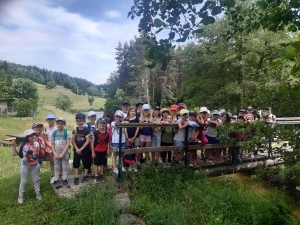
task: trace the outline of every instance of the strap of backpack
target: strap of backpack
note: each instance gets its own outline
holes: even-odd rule
[[[56,129],[53,133],[54,141],[55,139],[57,134],[57,130]]]
[[[64,137],[66,141],[67,139],[67,131],[68,130],[64,129]]]

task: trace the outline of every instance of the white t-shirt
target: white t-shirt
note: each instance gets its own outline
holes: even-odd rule
[[[52,138],[54,141],[55,152],[58,153],[64,152],[63,151],[67,143],[67,139],[70,139],[71,137],[70,133],[71,132],[67,131],[67,136],[65,139],[64,135],[64,131],[60,132],[57,130],[56,136],[54,140],[54,135],[52,133]]]
[[[51,145],[51,139],[52,141],[53,132],[58,128],[56,127],[55,127],[51,129],[50,128],[46,128],[44,132],[44,133],[48,135],[48,140]]]
[[[218,128],[209,126],[207,127],[207,131],[206,135],[210,137],[217,137],[217,129]],[[218,119],[214,122],[218,122],[219,124],[222,123],[222,120]],[[213,121],[212,118],[209,118],[208,121]]]
[[[111,124],[112,128],[112,143],[119,143],[119,128],[116,128],[114,127],[116,123],[114,120]],[[125,133],[124,132],[124,128],[122,128],[122,143],[125,143],[126,141]]]

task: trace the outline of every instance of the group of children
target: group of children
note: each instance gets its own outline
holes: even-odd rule
[[[76,126],[71,135],[65,128],[67,121],[63,118],[56,119],[55,114],[48,114],[46,118],[49,127],[43,130],[43,124],[38,122],[33,123],[32,128],[24,131],[25,139],[17,152],[15,142],[13,142],[12,155],[19,155],[22,159],[20,170],[21,178],[18,201],[21,205],[24,199],[23,195],[26,183],[31,172],[37,200],[41,200],[39,179],[40,165],[44,159],[49,161],[52,174],[51,181],[56,188],[63,186],[69,188],[68,171],[71,143],[73,147],[73,166],[75,175],[74,184],[79,185],[79,167],[82,162],[84,173],[81,183],[87,182],[92,164],[94,165],[94,181],[99,182],[104,179],[103,175],[107,162],[107,157],[112,156],[113,173],[118,173],[117,164],[117,157],[121,139],[121,149],[149,147],[176,146],[185,146],[186,134],[189,145],[202,144],[200,145],[221,143],[218,139],[219,134],[217,128],[223,124],[235,123],[244,121],[251,123],[258,119],[253,113],[253,109],[250,105],[247,110],[240,110],[238,116],[234,116],[224,110],[215,110],[211,112],[205,107],[201,107],[199,114],[189,110],[184,103],[172,104],[169,109],[156,106],[152,111],[149,104],[139,103],[134,107],[130,107],[129,101],[123,101],[121,108],[114,113],[106,111],[102,118],[96,119],[96,113],[92,111],[88,112],[88,123],[85,115],[80,113],[75,116]],[[126,172],[125,166],[131,171],[138,172],[142,162],[146,165],[151,162],[162,163],[166,162],[177,165],[184,152],[182,147],[178,151],[158,152],[145,153],[145,159],[142,153],[125,155],[122,159],[122,171]],[[220,149],[216,148],[203,151],[202,156],[207,164],[211,164],[225,162],[221,155],[226,158],[226,149]],[[143,126],[122,128],[122,135],[116,125],[121,123],[139,123]],[[197,151],[189,151],[190,166],[196,165]],[[175,124],[179,126],[152,126],[148,124]],[[276,123],[276,117],[270,112],[269,119]],[[216,126],[206,126],[212,123]],[[269,112],[272,109],[268,107]]]

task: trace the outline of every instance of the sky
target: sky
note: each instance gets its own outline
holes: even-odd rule
[[[101,84],[105,83],[110,74],[116,69],[115,48],[119,43],[129,42],[136,35],[138,35],[138,27],[139,17],[133,20],[127,18],[127,14],[133,4],[133,0],[21,0],[0,0],[0,60],[4,60],[15,63],[25,65],[33,65],[46,69],[65,73],[73,77],[79,77],[84,78],[96,84]]]

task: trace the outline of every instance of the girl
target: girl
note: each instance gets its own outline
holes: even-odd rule
[[[48,150],[47,153],[49,157],[50,167],[52,174],[50,181],[51,184],[55,183],[54,182],[54,161],[52,149],[51,144],[53,132],[57,129],[56,122],[56,118],[54,114],[48,114],[46,117],[46,122],[47,122],[49,127],[44,130],[44,133],[47,135],[48,139],[48,143],[50,144],[50,148],[46,149]]]
[[[209,123],[207,121],[208,117],[208,109],[205,107],[200,107],[200,114],[197,116],[196,121],[199,125],[205,125]],[[198,143],[205,146],[208,142],[208,141],[205,135],[206,133],[206,128],[202,126],[203,127],[199,127],[198,137],[197,137],[200,142]],[[201,151],[201,157],[204,158],[204,152],[202,148]]]
[[[19,192],[18,203],[23,205],[24,199],[23,195],[24,197],[25,186],[28,180],[29,174],[31,173],[33,183],[36,195],[36,200],[41,200],[42,198],[41,194],[40,193],[40,183],[39,179],[40,171],[40,164],[38,163],[40,147],[39,143],[36,140],[36,134],[33,129],[29,129],[24,131],[25,139],[25,144],[22,149],[18,150],[23,152],[23,156],[20,168],[20,173],[21,179],[19,188]],[[12,143],[13,156],[15,156],[19,154],[16,150],[16,143],[14,140]]]
[[[139,140],[137,139],[139,132],[139,128],[137,127],[127,127],[129,128],[124,128],[124,130],[127,142],[127,146],[129,146],[131,144],[133,144],[135,148],[136,147],[139,145]],[[135,107],[131,107],[128,112],[127,117],[124,119],[129,123],[139,123],[139,119],[137,117],[137,111]],[[132,168],[130,165],[129,170],[130,172],[133,168],[134,173],[135,172],[138,172],[137,168],[138,166],[137,164],[137,167],[134,167]],[[134,157],[135,159],[135,154]]]
[[[231,119],[229,113],[225,111],[226,112],[223,112],[221,116],[222,116],[221,118],[222,122],[225,126],[230,124],[231,123]],[[222,148],[222,157],[227,160],[228,159],[230,159],[230,154],[231,156],[230,150],[228,153],[228,157],[226,153],[226,148]],[[228,134],[224,132],[222,135],[226,135],[228,138]]]
[[[174,127],[163,127],[162,130],[162,137],[161,146],[173,146],[173,145]],[[173,119],[171,115],[167,115],[166,118],[164,118],[168,111],[167,109],[163,109],[162,111],[163,117],[162,123],[169,124],[171,124],[173,121]],[[162,161],[165,162],[166,160],[166,154],[168,154],[168,163],[171,163],[171,151],[167,151],[169,152],[161,152]]]
[[[160,127],[154,127],[152,128],[153,130],[151,142],[151,147],[160,147],[161,145],[161,138],[162,132]],[[161,116],[160,107],[158,106],[156,106],[153,111],[153,118],[152,122],[156,124],[160,124],[161,122]],[[151,152],[152,159],[158,161],[158,163],[162,163],[162,161],[159,152]]]
[[[119,148],[119,129],[114,126],[118,123],[122,123],[124,116],[123,112],[121,110],[117,110],[115,113],[115,122],[114,120],[111,124],[111,134],[112,132],[111,139],[111,145],[113,152],[112,165],[113,163],[113,172],[117,174],[118,174],[118,170],[116,164],[116,159],[118,154]],[[121,142],[122,147],[120,148],[125,148],[126,141],[124,131],[124,129],[122,129],[122,138]],[[124,164],[122,159],[118,159],[121,160],[122,166],[122,171],[125,172]]]
[[[152,128],[150,127],[140,127],[140,137],[139,135],[140,143],[140,147],[144,147],[144,143],[146,148],[151,146],[151,142]],[[143,104],[141,115],[139,121],[141,123],[147,124],[148,123],[152,123],[152,117],[149,104]],[[149,153],[146,153],[146,162],[150,161],[149,160]],[[152,155],[152,160],[156,159],[153,156],[155,153]],[[140,154],[138,157],[138,163],[140,160]]]
[[[198,142],[199,127],[193,126],[190,128],[190,137],[188,141],[190,145],[196,145]],[[190,165],[191,166],[192,166],[196,165],[197,151],[198,150],[193,150],[195,151],[190,151],[189,155]],[[192,111],[190,112],[189,113],[189,122],[190,126],[191,124],[196,122],[196,118],[197,116],[196,112]],[[198,126],[197,123],[196,125]]]
[[[179,107],[175,104],[174,104],[170,106],[170,114],[172,115],[173,121],[177,122],[178,118],[177,114],[178,108]]]

